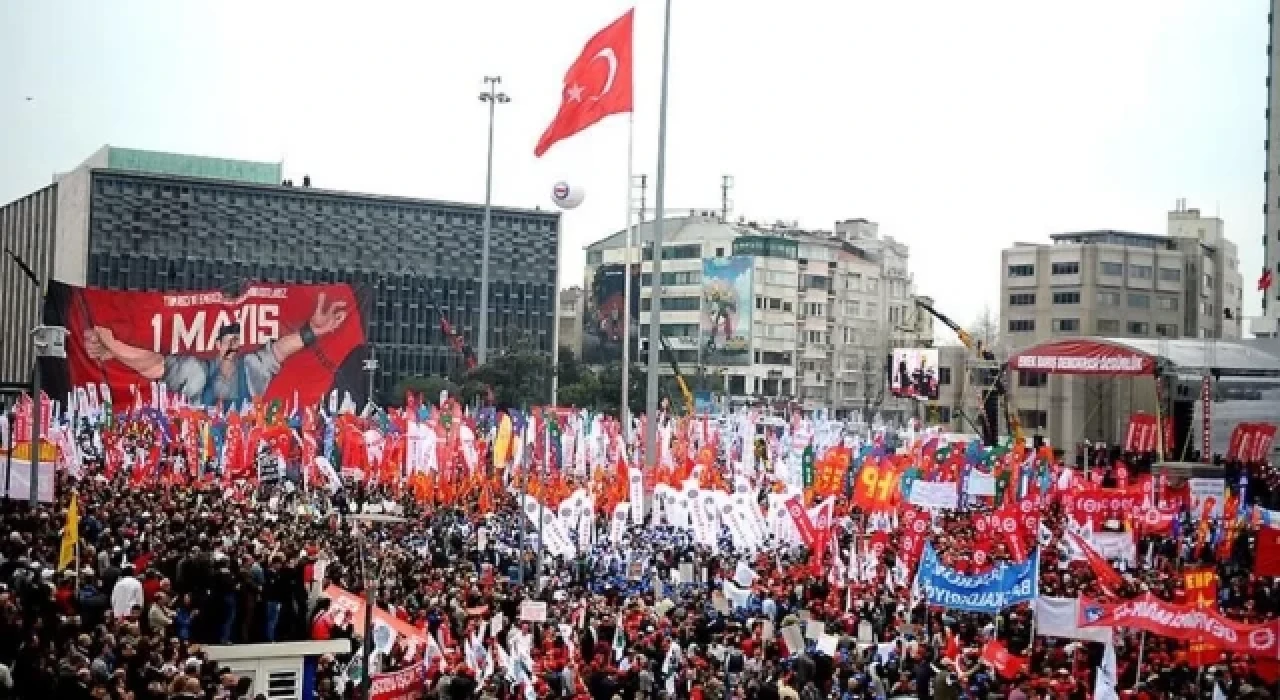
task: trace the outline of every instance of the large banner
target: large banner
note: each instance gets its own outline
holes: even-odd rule
[[[1142,630],[1158,635],[1182,640],[1203,642],[1228,651],[1246,653],[1275,660],[1280,653],[1280,646],[1277,642],[1277,634],[1280,630],[1280,622],[1274,621],[1262,624],[1239,623],[1224,617],[1212,608],[1200,609],[1190,605],[1181,605],[1161,600],[1148,593],[1140,598],[1114,603],[1107,603],[1081,598],[1078,623],[1081,627],[1110,626]]]
[[[939,396],[939,356],[937,348],[898,348],[893,350],[890,366],[889,388],[892,395],[898,397],[914,398],[918,400],[937,400]]]
[[[703,282],[700,330],[703,349],[701,362],[710,365],[751,365],[751,345],[753,296],[752,285],[754,257],[750,256],[729,256],[703,260]]]
[[[356,400],[364,397],[365,326],[369,296],[345,284],[317,285],[252,283],[235,292],[145,292],[90,289],[52,283],[45,316],[67,328],[67,365],[69,386],[108,385],[117,408],[151,397],[153,387],[162,387],[194,404],[231,406],[258,400],[314,404],[333,389],[350,392]]]
[[[637,358],[637,347],[633,338],[638,338],[640,297],[639,264],[633,266],[630,303],[624,302],[626,265],[610,264],[597,266],[591,278],[583,315],[582,360],[587,363],[598,365],[621,362],[622,352],[624,313],[631,315],[630,332],[632,336],[631,359]]]
[[[966,574],[942,565],[931,543],[927,542],[917,575],[920,588],[923,592],[926,603],[950,609],[994,614],[1009,606],[1033,600],[1038,594],[1039,549],[1034,550],[1030,558],[1020,563],[1004,563],[984,573],[978,574]]]

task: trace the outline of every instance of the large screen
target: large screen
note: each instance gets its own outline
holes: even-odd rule
[[[638,273],[640,265],[634,265],[630,303],[624,303],[626,265],[618,264],[602,265],[595,269],[587,295],[583,318],[582,360],[587,363],[597,365],[622,362],[622,351],[624,314],[629,313],[631,317],[630,332],[632,337],[631,358],[636,359],[636,345],[634,339],[638,337],[640,287]]]
[[[938,368],[939,356],[937,348],[899,348],[893,350],[889,371],[889,385],[891,394],[896,397],[912,398],[920,400],[937,400],[939,395],[939,373]]]
[[[153,292],[99,290],[52,283],[49,290],[46,320],[67,327],[67,386],[108,386],[115,405],[126,406],[135,394],[147,400],[154,387],[162,386],[193,404],[235,406],[247,402],[280,400],[312,405],[335,388],[363,399],[361,363],[366,355],[364,328],[370,294],[346,284],[311,285],[252,283],[231,291]]]

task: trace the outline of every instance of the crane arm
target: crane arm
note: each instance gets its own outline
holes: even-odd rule
[[[965,347],[976,352],[981,352],[978,344],[969,332],[945,315],[935,309],[929,304],[916,298],[915,304],[941,322],[953,331]]]
[[[686,407],[686,415],[692,416],[694,414],[695,404],[694,396],[688,387],[665,335],[659,334],[659,339],[663,349],[668,353],[668,360],[671,367],[678,386],[682,394]]]

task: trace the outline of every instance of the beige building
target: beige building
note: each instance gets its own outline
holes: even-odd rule
[[[1017,244],[1001,253],[1001,289],[1002,355],[1048,340],[1082,336],[1131,339],[1161,339],[1196,338],[1229,340],[1240,339],[1243,290],[1235,244],[1226,238],[1222,221],[1181,205],[1168,214],[1168,235],[1160,235],[1115,231],[1090,231],[1050,235],[1051,244]],[[1026,432],[1043,434],[1058,447],[1109,435],[1125,403],[1148,403],[1142,388],[1130,389],[1125,381],[1056,376],[1021,371],[1009,381],[1014,404]]]
[[[558,343],[563,348],[567,348],[573,352],[575,358],[581,359],[583,330],[583,313],[585,298],[583,289],[577,285],[560,291],[558,323],[559,327]]]
[[[687,217],[668,218],[663,232],[662,330],[684,375],[701,377],[698,386],[729,398],[730,404],[752,402],[793,406],[845,418],[869,408],[888,417],[912,415],[915,407],[884,395],[886,358],[894,344],[929,345],[932,341],[932,320],[915,315],[907,246],[879,233],[877,224],[859,218],[837,223],[834,231],[809,231],[781,222],[767,227],[747,221],[725,222],[717,212],[691,211]],[[750,322],[749,350],[735,362],[721,362],[708,350],[704,268],[728,258],[750,257],[750,310],[737,310],[742,322]],[[624,232],[618,232],[586,248],[586,318],[594,325],[605,297],[594,290],[613,278],[603,273],[624,263]],[[644,361],[649,326],[652,222],[637,225],[632,260],[639,261],[638,361]],[[589,337],[583,339],[587,358],[598,357],[590,347],[597,341]]]

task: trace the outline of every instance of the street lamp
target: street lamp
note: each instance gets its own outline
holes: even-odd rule
[[[34,316],[35,326],[31,332],[33,350],[32,391],[33,410],[32,415],[32,445],[30,465],[30,504],[33,509],[38,502],[38,491],[41,437],[41,419],[42,415],[40,357],[65,358],[65,339],[66,329],[62,327],[41,325],[41,308],[43,296],[43,286],[32,268],[20,257],[7,247],[5,251],[36,289]],[[8,487],[6,476],[6,496]]]
[[[491,204],[495,110],[497,105],[509,103],[511,98],[496,89],[501,82],[500,76],[485,76],[484,81],[488,89],[479,95],[480,101],[487,103],[489,108],[488,148],[482,244],[480,305],[479,338],[477,346],[477,361],[483,366],[487,361],[488,339],[489,271],[491,224]]]

